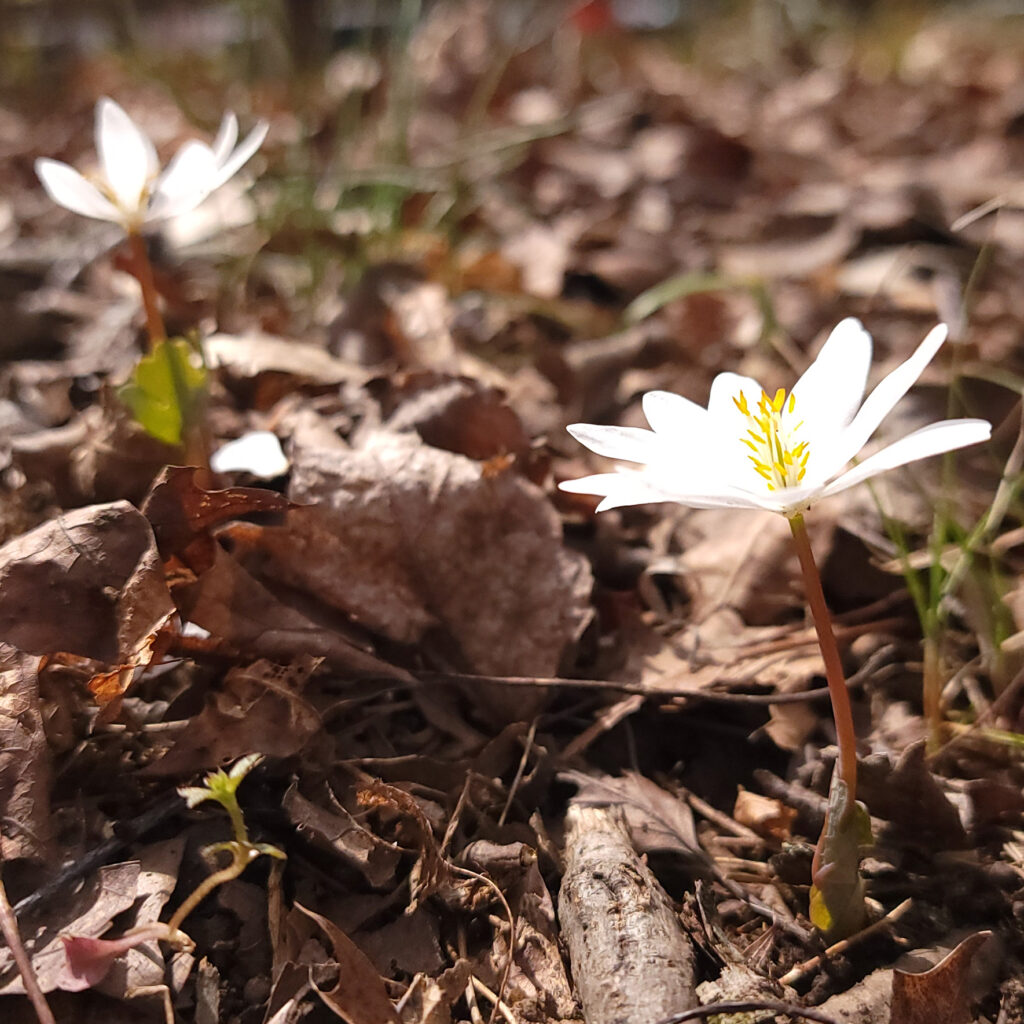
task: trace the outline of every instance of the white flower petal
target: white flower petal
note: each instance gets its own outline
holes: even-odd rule
[[[574,438],[599,455],[631,462],[647,463],[655,461],[664,454],[661,441],[655,433],[639,428],[582,424],[572,424],[566,429]]]
[[[261,120],[237,148],[223,161],[218,160],[219,168],[214,187],[219,187],[236,174],[241,168],[256,152],[266,137],[269,127],[267,122]]]
[[[283,452],[279,441],[274,433],[267,431],[252,431],[222,446],[210,457],[210,468],[216,472],[246,472],[265,479],[270,479],[286,473],[291,464]]]
[[[215,156],[218,167],[226,161],[236,144],[238,136],[238,121],[233,112],[227,112],[224,116],[217,134],[211,148]]]
[[[751,411],[755,408],[763,393],[763,387],[754,379],[727,371],[716,376],[712,383],[709,399],[706,434],[699,442],[714,460],[720,475],[734,481],[747,481],[754,473],[749,457],[751,453],[743,442],[751,423],[737,408],[735,402],[742,393]]]
[[[141,206],[144,190],[159,164],[153,145],[118,104],[108,98],[102,98],[96,107],[96,144],[106,182],[124,211],[137,211]]]
[[[58,204],[80,215],[98,219],[120,222],[122,218],[121,213],[97,188],[76,170],[65,163],[41,157],[35,164],[36,173],[49,197]]]
[[[571,493],[577,493],[593,495],[606,495],[616,484],[629,475],[625,472],[595,474],[561,482],[558,486],[560,490]],[[634,470],[631,475],[640,476]]]
[[[232,176],[248,161],[267,135],[268,125],[261,121],[238,146],[238,120],[232,112],[225,114],[212,148],[194,140],[183,145],[161,176],[156,148],[122,108],[110,98],[102,98],[96,106],[96,142],[103,177],[94,186],[71,168],[56,161],[37,161],[37,172],[48,194],[56,202],[84,215],[114,221],[131,233],[143,225],[189,212]]]
[[[707,410],[680,395],[664,391],[655,391],[644,394],[642,401],[642,407],[646,418],[655,432],[669,437],[678,443],[679,437],[685,437],[690,431],[706,429]]]
[[[734,400],[740,397],[741,392],[745,397],[751,409],[755,407],[764,392],[762,385],[752,378],[730,372],[726,372],[717,375],[713,381],[709,397],[708,412],[712,418],[716,429],[728,429],[734,424],[736,428],[735,433],[739,436],[746,428],[745,419],[737,409]]]
[[[834,328],[815,360],[792,389],[795,407],[794,416],[803,422],[803,433],[820,444],[820,439],[831,437],[851,422],[863,398],[872,355],[872,339],[857,318],[847,318]]]
[[[991,434],[991,425],[986,421],[978,419],[959,419],[938,422],[922,428],[893,443],[866,459],[822,489],[821,496],[825,497],[838,493],[874,476],[909,463],[987,440]]]
[[[911,356],[878,384],[849,425],[838,437],[829,456],[831,464],[829,475],[839,470],[857,455],[874,433],[884,418],[915,382],[943,344],[947,335],[947,325],[941,324],[933,328]]]
[[[883,419],[914,382],[945,340],[945,326],[934,328],[909,359],[887,376],[855,414],[863,392],[871,353],[871,339],[856,319],[840,322],[792,392],[793,408],[760,406],[763,390],[756,380],[732,373],[718,374],[713,383],[707,412],[680,396],[658,391],[644,396],[643,407],[653,431],[578,423],[569,428],[572,435],[599,454],[640,464],[638,468],[561,483],[562,490],[602,496],[598,509],[669,501],[696,508],[734,507],[768,510],[790,516],[807,509],[820,498],[843,491],[875,475],[916,460],[983,441],[991,435],[991,426],[983,420],[954,420],[932,424],[892,444],[829,483],[859,452]],[[805,442],[811,455],[803,474],[799,469]],[[743,395],[750,414],[737,410],[736,399]]]
[[[758,495],[735,489],[723,488],[710,493],[665,485],[644,471],[625,470],[615,473],[599,474],[560,483],[558,488],[567,492],[604,496],[596,511],[602,511],[610,508],[664,502],[672,502],[695,508],[720,508],[731,507],[780,511],[781,507],[777,501],[763,499]]]
[[[193,209],[203,201],[215,187],[218,172],[213,151],[203,143],[191,139],[179,149],[155,185],[146,218],[148,223],[182,214]]]

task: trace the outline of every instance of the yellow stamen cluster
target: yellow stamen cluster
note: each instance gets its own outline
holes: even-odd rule
[[[753,411],[749,407],[746,397],[742,392],[733,401],[740,413],[746,417],[750,426],[741,441],[754,453],[750,457],[756,471],[764,478],[770,491],[799,485],[805,475],[809,454],[809,444],[804,441],[795,444],[795,436],[803,421],[792,423],[795,406],[795,396],[780,388],[772,398],[762,390],[761,398]]]

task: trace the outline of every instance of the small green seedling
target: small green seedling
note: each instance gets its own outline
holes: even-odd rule
[[[82,936],[63,936],[69,977],[61,986],[69,990],[82,989],[98,984],[106,975],[115,959],[136,946],[154,939],[168,943],[172,948],[191,950],[195,944],[181,929],[182,922],[215,888],[240,876],[247,867],[261,855],[284,861],[287,854],[271,844],[254,843],[250,840],[236,793],[243,779],[263,758],[252,753],[240,759],[228,772],[217,770],[207,775],[203,786],[179,788],[179,793],[191,808],[207,801],[218,803],[227,813],[232,825],[233,839],[209,845],[201,851],[204,858],[213,868],[225,853],[230,857],[225,866],[215,870],[184,900],[168,922],[153,922],[131,929],[118,939],[108,940]]]

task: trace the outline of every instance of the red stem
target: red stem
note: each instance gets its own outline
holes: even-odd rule
[[[833,709],[839,752],[838,775],[846,785],[851,806],[855,798],[857,769],[856,750],[856,738],[849,695],[827,605],[825,600],[820,577],[802,515],[797,514],[789,520],[803,575],[806,596],[816,631],[825,667],[826,677]]]
[[[128,236],[131,252],[131,271],[140,284],[151,349],[166,338],[166,332],[159,308],[158,294],[151,265],[143,238],[138,232],[131,232]]]

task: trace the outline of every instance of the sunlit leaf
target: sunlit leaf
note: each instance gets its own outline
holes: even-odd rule
[[[198,349],[184,338],[163,340],[148,354],[141,359],[128,382],[119,389],[119,396],[132,412],[135,418],[152,437],[171,445],[181,445],[185,431],[198,420],[207,392],[207,371]]]

